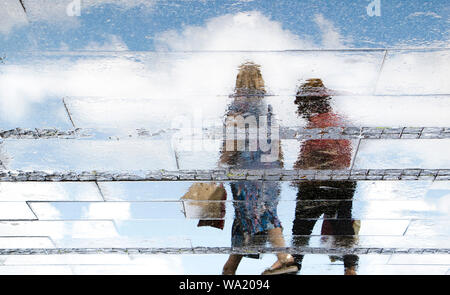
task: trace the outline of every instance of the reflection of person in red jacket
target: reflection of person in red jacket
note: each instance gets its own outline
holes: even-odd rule
[[[298,188],[296,211],[293,226],[294,245],[299,247],[308,245],[310,236],[315,225],[319,218],[324,215],[321,235],[323,241],[330,242],[333,247],[351,247],[355,241],[357,223],[351,219],[352,201],[356,183],[352,181],[306,181],[295,183]],[[352,151],[351,142],[344,139],[319,139],[305,141],[302,145],[298,159],[294,166],[297,169],[315,170],[326,169],[349,169]],[[297,94],[295,102],[298,106],[298,115],[308,120],[307,128],[322,128],[343,126],[343,119],[332,111],[329,92],[324,86],[320,79],[309,79],[300,88]],[[356,269],[358,257],[354,255],[343,255],[345,274],[356,274]],[[304,255],[295,255],[295,259],[300,269]]]

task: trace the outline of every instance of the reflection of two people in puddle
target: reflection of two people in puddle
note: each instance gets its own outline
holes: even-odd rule
[[[261,147],[259,138],[257,148],[250,149],[249,137],[227,139],[224,143],[220,159],[220,165],[236,169],[283,169],[283,158],[279,138],[271,138],[270,130],[276,124],[270,107],[265,100],[264,82],[258,64],[246,63],[240,67],[236,82],[236,88],[233,102],[229,106],[226,116],[231,122],[238,116],[246,122],[249,117],[255,118],[258,123],[260,132],[262,124],[261,119],[265,118],[265,132],[269,131],[268,139],[263,138],[270,145],[269,149]],[[299,247],[307,246],[314,226],[321,216],[324,215],[321,235],[333,246],[349,247],[353,244],[358,224],[351,219],[352,199],[356,183],[348,181],[300,181],[293,183],[298,189],[295,216],[292,232],[294,246]],[[263,246],[268,240],[274,248],[286,247],[282,226],[277,214],[277,207],[280,195],[280,183],[275,181],[254,181],[245,180],[231,182],[235,215],[232,230],[232,246],[235,250]],[[351,159],[351,145],[348,140],[334,139],[308,140],[302,144],[299,156],[293,168],[300,169],[345,169],[349,167]],[[320,79],[310,79],[300,87],[295,102],[298,106],[298,114],[308,121],[308,128],[324,128],[342,125],[341,119],[333,113],[329,102],[330,97]],[[275,263],[262,274],[276,274],[295,273],[300,270],[303,256],[279,252]],[[258,258],[259,254],[231,254],[223,267],[223,274],[234,274],[243,257]],[[354,274],[358,259],[355,255],[343,255],[345,274]],[[336,256],[331,259],[342,259]]]

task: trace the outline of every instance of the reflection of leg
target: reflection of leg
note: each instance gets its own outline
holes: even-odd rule
[[[285,241],[282,232],[282,228],[273,228],[268,231],[269,242],[270,242],[273,247],[282,248],[280,247],[285,247]],[[278,268],[285,264],[289,264],[294,262],[294,258],[289,254],[281,252],[282,253],[277,253],[277,256],[278,260],[273,264],[271,268]]]
[[[337,234],[342,236],[339,242],[339,246],[348,247],[352,247],[357,242],[357,238],[358,232],[355,232],[354,223],[352,216],[352,208],[353,202],[352,202],[356,185],[356,182],[347,182],[344,184],[345,188],[342,192],[341,199],[345,201],[340,201],[337,211],[337,216],[338,220],[336,225],[337,229]],[[359,257],[356,255],[343,255],[345,274],[348,275],[356,275],[356,270],[358,265]]]
[[[293,236],[293,243],[295,247],[303,247],[308,245],[311,233],[318,219],[322,214],[322,208],[308,208],[307,204],[303,200],[298,200],[296,207],[295,218],[293,224],[292,232]],[[304,255],[300,254],[296,254],[294,257],[296,263],[301,267],[301,265]]]
[[[242,259],[243,256],[238,254],[231,254],[228,259],[223,268],[222,274],[225,275],[233,275],[235,274],[239,264]]]
[[[273,247],[285,247],[285,241],[282,232],[282,228],[278,227],[276,228],[275,228],[268,230],[269,241]]]

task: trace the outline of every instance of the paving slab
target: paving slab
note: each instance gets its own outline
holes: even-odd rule
[[[435,169],[442,168],[450,165],[447,158],[441,156],[450,146],[450,141],[446,139],[425,139],[420,141],[416,140],[408,140],[400,141],[385,139],[387,140],[373,140],[367,139],[361,141],[354,163],[354,168],[377,169],[399,169],[408,167],[423,168],[433,167]]]
[[[377,93],[417,93],[426,94],[431,92],[438,93],[449,93],[450,89],[443,76],[437,71],[435,71],[435,66],[439,67],[448,65],[450,52],[446,51],[441,51],[429,52],[409,50],[403,51],[391,52],[387,55],[377,88]]]
[[[2,202],[0,206],[0,220],[32,220],[37,219],[30,208],[27,204],[26,202]]]
[[[102,197],[95,183],[86,183],[64,182],[55,183],[45,182],[29,182],[25,183],[3,182],[0,185],[0,202],[39,201],[103,201]]]
[[[17,249],[24,248],[30,249],[31,248],[54,248],[55,246],[51,239],[48,237],[19,237],[9,236],[11,237],[0,236],[0,248],[8,249],[17,248]]]
[[[73,275],[73,271],[72,271],[71,267],[64,265],[55,265],[57,266],[52,265],[36,266],[0,266],[0,274],[3,275]]]
[[[14,140],[3,143],[3,152],[7,154],[8,160],[4,165],[11,169],[63,171],[99,171],[104,170],[111,171],[161,169],[176,170],[176,164],[170,142],[166,141],[144,141],[126,142],[118,141],[66,140],[48,139],[50,140]]]
[[[395,254],[391,256],[391,257],[388,263],[389,264],[413,265],[443,265],[450,266],[450,256],[447,254],[426,254],[418,255],[414,254],[408,255],[399,254]]]
[[[101,221],[95,220],[97,221],[0,221],[0,231],[2,236],[16,237],[17,236],[23,237],[44,236],[48,236],[53,239],[72,238],[100,238],[117,237],[117,231],[112,221]]]

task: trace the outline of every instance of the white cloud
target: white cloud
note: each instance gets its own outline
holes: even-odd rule
[[[183,263],[183,257],[180,255],[127,255],[129,256],[118,255],[114,256],[110,254],[92,254],[87,260],[85,257],[77,255],[68,256],[68,259],[62,259],[61,256],[55,256],[55,258],[50,261],[56,264],[75,264],[71,266],[75,274],[92,275],[92,274],[111,275],[180,275],[184,274]],[[42,259],[41,259],[43,264],[50,264]]]
[[[441,212],[445,213],[448,215],[450,215],[450,194],[448,194],[439,199],[437,206],[437,209]]]
[[[0,209],[0,220],[17,219],[15,220],[24,219],[33,219],[36,217],[25,202],[1,202]]]
[[[3,201],[97,201],[102,200],[97,188],[95,184],[89,183],[84,184],[67,182],[19,182],[4,182],[0,184],[0,202]]]
[[[68,242],[73,242],[73,239],[94,239],[92,240],[101,239],[116,238],[119,236],[112,221],[42,221],[38,222],[28,221],[22,221],[17,223],[7,222],[0,222],[0,232],[2,232],[2,236],[48,236],[55,240],[61,240],[66,238]]]
[[[67,237],[75,239],[100,239],[115,238],[119,237],[119,234],[111,221],[91,221],[87,222],[81,221],[75,221],[70,224],[65,224],[66,227],[62,230],[61,229],[61,234],[63,234]]]
[[[320,30],[322,34],[322,46],[325,48],[345,48],[346,46],[345,44],[351,40],[343,37],[339,32],[332,22],[327,19],[321,14],[316,14],[314,18],[315,23],[318,25]]]
[[[107,203],[101,202],[99,203],[91,203],[88,208],[83,214],[83,218],[94,219],[108,219],[125,220],[131,217],[130,207],[130,203],[123,203],[119,202],[115,203]]]
[[[229,14],[209,19],[203,26],[187,26],[180,32],[170,31],[159,34],[156,39],[158,48],[169,50],[239,50],[238,52],[208,53],[140,53],[94,54],[99,51],[127,51],[127,45],[117,36],[111,35],[105,43],[88,43],[85,50],[91,50],[95,53],[70,59],[65,56],[48,56],[29,63],[3,65],[0,75],[0,115],[2,119],[16,122],[32,113],[32,104],[45,102],[50,97],[60,98],[64,96],[85,98],[89,97],[98,102],[95,109],[92,104],[78,105],[78,113],[84,114],[83,121],[97,126],[103,122],[109,123],[126,120],[132,125],[134,120],[145,122],[146,114],[139,120],[130,112],[121,111],[125,103],[131,100],[148,99],[158,101],[153,108],[161,107],[161,115],[170,105],[171,115],[189,112],[195,105],[203,105],[203,110],[213,117],[222,116],[227,102],[222,99],[213,99],[218,95],[228,95],[233,91],[238,65],[249,59],[260,64],[267,88],[271,93],[293,95],[300,80],[320,76],[329,88],[357,93],[372,93],[383,53],[364,53],[338,54],[327,52],[318,53],[274,52],[267,53],[247,52],[254,50],[280,50],[297,48],[328,47],[344,47],[349,41],[321,14],[314,18],[322,33],[322,44],[317,44],[282,28],[281,23],[271,20],[260,12],[254,11],[246,13]],[[421,91],[427,93],[437,90],[444,93],[448,88],[442,72],[446,63],[444,52],[424,54],[388,56],[384,73],[389,79],[380,78],[379,92]],[[101,105],[100,98],[117,100],[117,105],[110,105],[107,113]],[[397,73],[406,66],[408,75]],[[181,103],[173,104],[172,99],[178,99]]]
[[[38,212],[39,218],[39,219],[44,220],[44,219],[51,220],[56,220],[60,219],[62,215],[60,211],[54,206],[50,203],[42,202],[43,203],[37,202],[35,203],[31,203],[32,208]]]
[[[165,32],[155,37],[157,49],[162,49],[186,51],[195,50],[278,50],[293,49],[309,47],[315,47],[311,41],[305,40],[287,30],[283,29],[281,23],[271,20],[258,11],[242,12],[235,14],[229,14],[213,18],[207,21],[204,26],[186,26],[181,33],[173,30]]]
[[[397,52],[393,51],[388,54],[378,85],[378,93],[387,93],[402,94],[410,92],[421,94],[438,93],[448,94],[450,90],[447,77],[450,76],[450,51],[419,51],[415,52],[401,51]]]
[[[61,69],[55,70],[55,72],[40,73],[39,67],[19,65],[21,66],[13,66],[5,68],[0,75],[0,111],[2,118],[7,120],[9,119],[14,121],[24,117],[28,114],[29,108],[31,103],[42,102],[47,96],[58,93],[61,89],[61,88],[57,86],[60,79],[57,75],[61,74]]]
[[[260,64],[268,91],[275,94],[294,94],[299,80],[314,77],[321,77],[329,88],[362,92],[373,87],[373,83],[381,56],[376,54],[367,54],[347,56],[338,56],[332,53],[310,54],[285,53],[281,52],[263,53],[237,52],[239,53],[148,54],[138,55],[139,61],[121,54],[102,56],[87,55],[75,61],[71,61],[63,57],[58,58],[50,57],[32,64],[14,65],[3,65],[3,72],[0,76],[0,111],[3,120],[16,122],[30,114],[32,103],[42,103],[50,97],[80,97],[96,99],[101,104],[100,98],[114,99],[123,104],[129,100],[150,99],[160,102],[153,106],[154,111],[161,108],[161,115],[164,111],[163,106],[171,105],[172,115],[178,111],[182,112],[200,105],[204,107],[204,111],[217,118],[217,111],[224,112],[226,101],[215,96],[232,94],[239,64],[249,59]],[[111,120],[120,118],[104,112],[104,108],[92,109],[92,104],[86,105],[88,109],[78,109],[81,114],[96,114],[90,119],[97,123],[103,118]],[[121,108],[119,104],[108,109],[113,113],[120,113]],[[178,104],[171,103],[175,99],[180,100]],[[143,120],[148,117],[144,113]]]
[[[16,120],[27,115],[29,111],[27,102],[41,102],[50,96],[92,96],[130,98],[146,98],[161,99],[182,97],[199,101],[202,95],[226,95],[232,92],[238,65],[247,60],[253,60],[261,64],[267,87],[276,90],[284,89],[292,93],[299,78],[324,74],[340,79],[341,73],[335,75],[331,70],[341,68],[349,61],[331,56],[303,56],[275,53],[265,54],[238,52],[234,54],[202,54],[168,55],[158,60],[156,55],[148,54],[140,63],[130,58],[111,55],[107,57],[84,57],[72,63],[63,58],[45,62],[19,65],[5,65],[0,78],[0,103],[2,115]],[[303,39],[287,30],[283,29],[280,23],[271,20],[259,12],[250,12],[224,15],[208,20],[204,26],[188,26],[180,33],[171,31],[160,34],[157,39],[157,47],[172,50],[279,50],[317,46],[310,41]],[[109,40],[103,44],[91,43],[84,49],[97,50],[127,50],[126,44],[117,36],[110,36]],[[370,56],[362,65],[351,61],[359,79],[365,80],[363,73],[374,69]],[[359,82],[352,80],[353,86]]]

